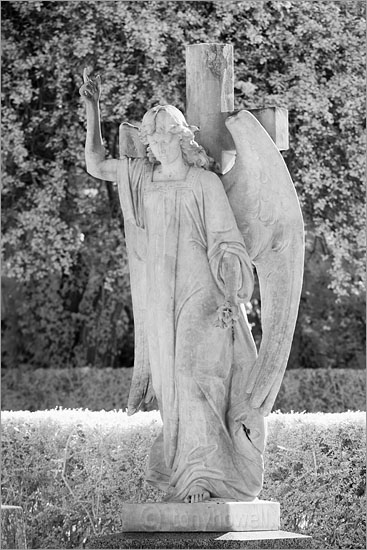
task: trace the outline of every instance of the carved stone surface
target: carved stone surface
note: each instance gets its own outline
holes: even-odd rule
[[[225,159],[222,151],[233,150],[234,146],[231,136],[225,125],[226,116],[234,109],[234,101],[233,84],[234,80],[233,65],[233,49],[231,45],[211,44],[204,45],[200,44],[186,47],[186,75],[187,119],[189,123],[200,127],[196,138],[198,142],[217,163],[219,172],[223,172],[225,167]]]
[[[288,117],[288,113],[287,109],[276,107],[266,107],[268,108],[253,109],[249,110],[266,130],[276,145],[279,150],[287,150],[289,146]]]
[[[231,170],[221,178],[227,193],[229,201],[250,257],[256,269],[260,284],[262,319],[262,339],[258,357],[246,384],[246,392],[250,397],[250,405],[266,416],[270,413],[281,384],[290,351],[298,310],[302,286],[304,257],[304,227],[299,203],[292,180],[282,156],[269,135],[250,112],[243,110],[227,119],[226,124],[233,137],[236,146],[237,156],[235,164]]]
[[[215,501],[211,500],[202,503],[192,504],[177,503],[173,502],[167,503],[124,504],[121,510],[124,531],[146,531],[169,532],[174,531],[178,532],[195,531],[209,532],[246,531],[277,531],[280,526],[280,515],[278,503],[266,501],[242,502]]]
[[[120,158],[124,157],[141,158],[146,158],[146,147],[140,140],[137,132],[138,128],[135,126],[128,123],[121,123],[119,130],[119,152]]]
[[[145,114],[140,129],[124,123],[120,129],[120,159],[106,159],[101,136],[99,113],[100,79],[84,75],[85,84],[80,91],[86,102],[87,112],[86,162],[88,172],[96,177],[117,183],[123,215],[129,261],[135,330],[135,363],[127,413],[134,414],[142,404],[156,396],[163,421],[163,429],[152,446],[146,480],[166,493],[166,500],[172,502],[172,507],[158,508],[173,513],[180,502],[203,507],[199,515],[188,516],[216,528],[207,513],[214,505],[209,498],[236,499],[245,507],[259,496],[263,481],[263,455],[265,443],[265,417],[271,410],[286,367],[298,309],[303,271],[303,222],[295,190],[283,159],[269,135],[252,114],[244,110],[228,117],[233,98],[232,49],[228,46],[204,44],[188,47],[188,123],[182,113],[171,105],[153,107]],[[258,355],[247,319],[245,305],[251,298],[254,282],[253,265],[257,270],[261,293],[263,338]],[[235,164],[223,175],[210,157],[222,168],[225,156],[235,146]],[[201,126],[201,141],[209,148],[209,154],[195,139],[198,128],[192,124]],[[231,513],[239,507],[230,503]],[[228,523],[223,530],[235,529]],[[242,523],[239,530],[249,529]]]
[[[217,540],[226,541],[237,541],[272,540],[276,541],[285,540],[290,540],[303,539],[304,543],[307,538],[310,542],[311,538],[310,536],[280,530],[273,531],[256,531],[234,532],[229,532],[222,535],[217,538]],[[302,548],[306,548],[303,545]]]

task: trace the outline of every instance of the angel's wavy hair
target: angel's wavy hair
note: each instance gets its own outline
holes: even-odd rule
[[[173,121],[168,131],[173,134],[179,134],[182,153],[184,161],[190,166],[201,167],[205,169],[211,169],[214,164],[214,160],[208,156],[203,147],[198,144],[194,138],[194,134],[198,131],[198,127],[188,125],[182,112],[172,105],[159,105],[152,108],[144,115],[139,132],[140,138],[143,143],[148,146],[147,151],[148,158],[151,163],[158,162],[150,148],[148,142],[148,137],[154,133],[156,128],[156,120],[157,114],[161,111],[168,113]]]

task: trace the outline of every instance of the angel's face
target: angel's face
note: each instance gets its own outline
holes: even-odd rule
[[[156,159],[163,164],[171,164],[182,155],[180,143],[180,136],[177,134],[173,134],[170,130],[174,122],[174,121],[168,113],[162,110],[157,115],[155,121],[155,130],[153,134],[147,136],[149,146]]]

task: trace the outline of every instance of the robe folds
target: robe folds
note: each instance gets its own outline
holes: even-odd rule
[[[153,182],[153,165],[146,159],[126,159],[119,160],[118,187],[125,223],[125,230],[129,261],[135,325],[135,363],[142,360],[148,366],[163,422],[163,427],[151,450],[147,475],[147,481],[167,492],[167,500],[183,500],[193,485],[199,485],[214,497],[250,501],[256,498],[262,488],[265,433],[264,419],[257,411],[249,407],[245,381],[258,355],[245,314],[231,327],[225,329],[215,326],[217,308],[224,304],[223,255],[234,254],[241,266],[241,278],[238,296],[242,303],[250,299],[253,288],[253,273],[252,266],[221,181],[217,176],[200,168],[189,167],[185,180]]]

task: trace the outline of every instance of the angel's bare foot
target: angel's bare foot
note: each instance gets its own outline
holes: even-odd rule
[[[185,499],[185,503],[195,503],[204,501],[210,499],[210,494],[209,492],[198,485],[193,485],[195,486],[192,486],[186,498]]]

